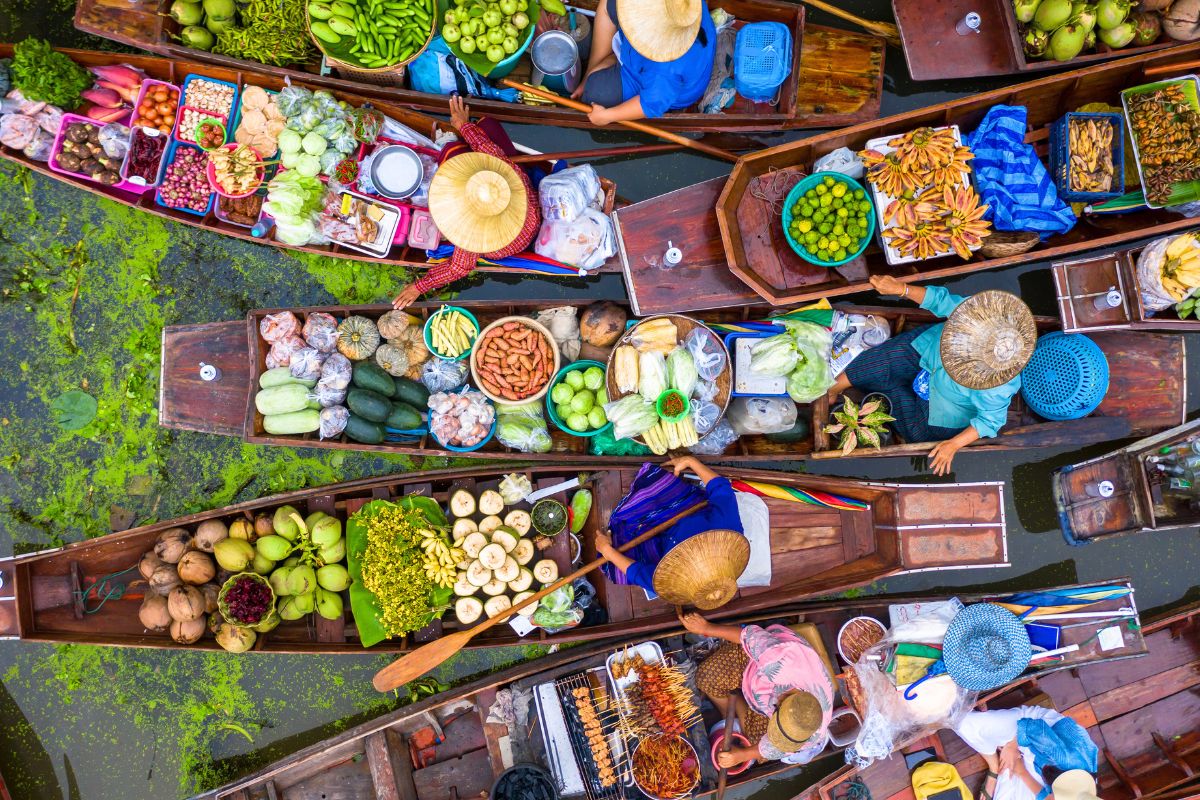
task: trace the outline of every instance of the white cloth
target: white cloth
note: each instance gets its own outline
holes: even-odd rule
[[[1008,742],[1016,738],[1019,719],[1040,719],[1052,726],[1065,717],[1055,710],[1038,706],[1023,706],[1012,709],[970,712],[955,726],[955,731],[968,745],[981,754],[989,755],[997,752]],[[998,778],[993,800],[1036,800],[1037,794],[1030,791],[1024,781],[1008,772],[1002,772]],[[1034,755],[1028,747],[1019,747],[1026,769],[1036,782],[1044,786],[1044,781],[1035,767]]]
[[[769,509],[763,498],[744,492],[734,492],[744,533],[750,544],[750,556],[747,566],[737,581],[737,586],[741,588],[769,586],[772,580],[770,528]]]

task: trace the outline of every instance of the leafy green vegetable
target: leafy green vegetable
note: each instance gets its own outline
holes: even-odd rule
[[[81,92],[92,86],[93,80],[89,72],[66,56],[57,52],[44,40],[30,37],[15,45],[13,58],[10,70],[14,86],[28,99],[49,103],[68,111],[75,109],[81,103]]]
[[[55,398],[50,404],[50,409],[57,424],[65,430],[80,430],[97,417],[98,404],[96,399],[91,395],[79,390],[71,390]]]

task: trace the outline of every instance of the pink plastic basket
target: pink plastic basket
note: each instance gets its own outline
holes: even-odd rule
[[[240,194],[236,194],[225,191],[218,182],[215,172],[215,167],[211,158],[207,162],[206,173],[210,186],[220,195],[234,199],[247,197],[255,193],[261,187],[265,173],[265,166],[261,163],[263,159],[251,146],[245,146],[254,153],[260,163],[256,173],[257,181],[250,190]],[[221,149],[233,151],[242,145],[232,143],[224,145]]]

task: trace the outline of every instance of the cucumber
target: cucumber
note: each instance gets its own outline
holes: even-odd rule
[[[331,29],[329,25],[323,21],[313,21],[310,26],[312,34],[324,42],[330,44],[336,44],[341,41],[341,37]]]
[[[381,424],[351,414],[348,418],[344,432],[348,438],[361,443],[372,444],[380,444],[384,441],[385,433]]]
[[[306,409],[286,413],[274,414],[263,416],[263,428],[266,433],[275,435],[290,434],[301,434],[317,431],[320,426],[320,415],[318,411],[311,409]]]
[[[392,405],[387,398],[376,392],[366,389],[356,388],[349,391],[346,398],[346,406],[355,414],[369,421],[380,423],[384,422],[392,412]]]
[[[391,411],[385,420],[385,425],[389,428],[401,430],[408,430],[422,427],[423,421],[419,411],[406,403],[392,401],[391,406]]]
[[[333,16],[333,12],[328,5],[317,2],[310,2],[308,6],[308,14],[315,20],[326,20]]]
[[[396,390],[396,385],[393,381],[393,377],[372,361],[362,361],[353,365],[352,378],[353,385],[359,388],[369,390],[388,398],[395,396]]]
[[[264,371],[259,379],[259,384],[260,388],[265,389],[274,386],[285,385],[291,383],[296,383],[310,388],[316,385],[316,380],[304,380],[296,378],[291,375],[289,367],[280,367]]]
[[[307,387],[297,383],[289,383],[270,387],[257,392],[255,398],[255,405],[258,411],[265,415],[283,414],[302,410],[306,408],[309,401],[309,391]]]

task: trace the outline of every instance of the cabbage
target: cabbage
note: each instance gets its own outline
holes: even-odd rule
[[[302,143],[302,138],[296,131],[289,129],[285,129],[278,135],[278,148],[283,154],[295,153],[301,150]]]
[[[658,423],[658,417],[653,403],[648,403],[638,394],[632,394],[603,405],[607,418],[613,423],[612,434],[614,439],[627,439],[641,435]]]
[[[276,222],[276,239],[286,244],[303,245],[320,238],[312,215],[323,207],[326,188],[318,179],[302,175],[298,170],[287,170],[279,174],[268,183],[267,200],[262,207]]]
[[[324,137],[318,133],[314,132],[309,132],[303,138],[302,143],[302,147],[305,153],[315,156],[319,156],[326,151],[328,147],[328,143]]]
[[[294,170],[303,176],[311,178],[315,178],[320,172],[320,162],[317,156],[307,153],[303,153],[296,158]]]
[[[666,358],[666,363],[669,385],[680,392],[686,397],[690,397],[698,381],[698,375],[692,355],[686,348],[678,347]]]
[[[752,373],[769,377],[783,377],[788,375],[795,367],[799,357],[794,338],[789,332],[758,340],[751,348],[750,369]]]
[[[827,329],[811,322],[781,320],[791,335],[798,355],[798,360],[787,382],[787,392],[794,401],[801,403],[813,402],[828,391],[834,382],[829,365],[828,358],[832,345],[832,337]]]
[[[653,403],[667,389],[667,374],[665,357],[659,352],[641,352],[639,356],[639,393],[646,402]]]
[[[552,441],[540,412],[536,417],[523,413],[515,414],[499,414],[497,424],[496,437],[504,445],[523,452],[542,453],[550,452],[552,445]]]

